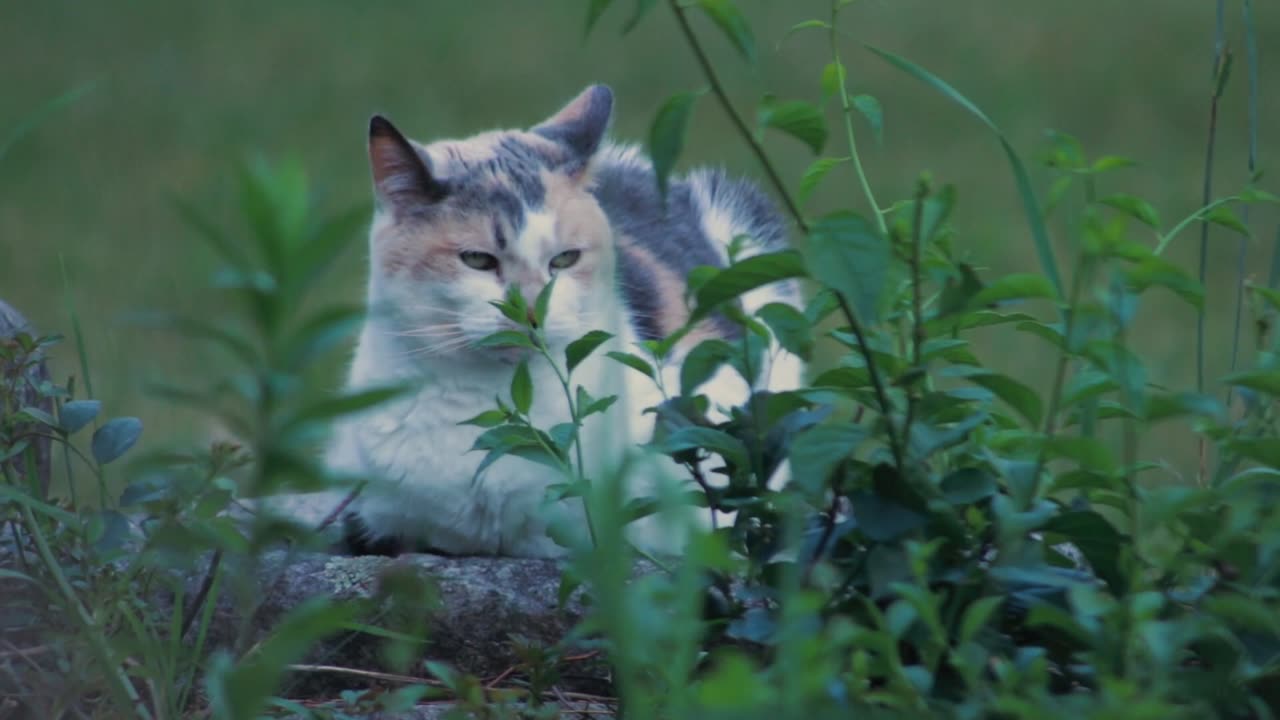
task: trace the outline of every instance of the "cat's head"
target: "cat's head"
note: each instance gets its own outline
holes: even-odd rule
[[[611,294],[615,264],[611,229],[591,191],[591,161],[600,146],[612,111],[612,93],[606,86],[590,86],[552,117],[528,130],[492,131],[462,140],[442,140],[423,146],[408,140],[387,119],[376,115],[370,122],[369,155],[378,207],[371,238],[371,296],[410,352],[426,357],[469,353],[510,360],[512,354],[475,347],[478,341],[495,331],[514,327],[490,302],[502,299],[511,284],[531,303],[554,275],[556,280],[544,326],[549,341],[559,346],[603,324],[601,298]]]

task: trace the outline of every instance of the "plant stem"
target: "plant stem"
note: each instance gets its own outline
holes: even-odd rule
[[[108,682],[110,690],[122,707],[133,707],[137,717],[151,720],[151,714],[146,708],[126,674],[112,658],[112,653],[105,637],[92,616],[78,598],[53,554],[35,516],[27,504],[19,504],[23,522],[29,534],[35,541],[38,554],[53,579],[94,653]]]
[[[1256,173],[1258,149],[1258,93],[1257,48],[1253,16],[1253,0],[1244,0],[1243,13],[1245,32],[1248,94],[1248,149],[1247,168],[1251,182]],[[1240,236],[1237,263],[1236,301],[1230,370],[1235,371],[1238,364],[1240,338],[1242,329],[1248,237]],[[1247,203],[1242,209],[1242,222],[1247,227],[1250,222],[1250,207]],[[1228,386],[1227,407],[1231,406],[1235,386]]]
[[[905,450],[893,422],[891,402],[882,376],[876,363],[873,351],[868,342],[864,329],[844,295],[833,290],[845,318],[854,334],[866,364],[876,397],[886,424],[886,431],[891,451],[900,474],[906,476]]]
[[[923,312],[921,264],[922,226],[924,205],[929,189],[927,182],[923,177],[918,186],[915,201],[909,263],[911,275],[912,299],[912,341],[911,360],[913,372],[920,372],[922,363],[922,350],[925,339],[925,330],[923,320]],[[914,387],[907,387],[907,411],[903,428],[904,444],[910,445],[911,431],[918,400]]]
[[[799,207],[791,196],[763,149],[729,99],[713,67],[689,24],[685,9],[678,0],[670,0],[670,6],[674,13],[680,28],[715,96],[741,136],[753,152],[781,200],[801,231],[807,233],[808,225]]]
[[[881,235],[887,235],[887,226],[860,159],[854,134],[852,108],[845,82],[845,69],[838,53],[836,24],[838,13],[838,2],[833,0],[831,4],[831,18],[829,28],[829,43],[832,60],[837,69],[839,92],[844,126],[851,159],[862,190],[871,209]]]
[[[1209,123],[1208,127],[1202,188],[1202,205],[1208,205],[1211,197],[1219,100],[1225,83],[1225,73],[1229,65],[1230,52],[1224,47],[1224,16],[1225,0],[1217,0],[1215,38]],[[1206,314],[1203,305],[1197,313],[1196,338],[1196,387],[1198,393],[1203,393],[1205,377],[1205,328]],[[1209,221],[1201,220],[1199,255],[1199,281],[1202,287],[1206,285],[1207,275]],[[1198,438],[1198,451],[1199,463],[1197,477],[1202,485],[1206,476],[1207,452],[1206,440],[1203,435]]]
[[[544,339],[539,336],[535,342],[540,352],[554,372],[562,388],[574,427],[573,443],[576,456],[577,466],[576,479],[585,481],[584,459],[581,440],[579,436],[582,426],[582,422],[579,415],[580,410],[575,402],[567,374],[561,370],[551,355]],[[589,505],[584,499],[583,506],[590,539],[593,547],[598,547],[597,535]]]

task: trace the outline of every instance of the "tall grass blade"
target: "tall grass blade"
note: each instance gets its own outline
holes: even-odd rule
[[[72,89],[54,98],[21,119],[18,123],[0,143],[0,161],[2,161],[9,151],[23,139],[37,128],[47,119],[59,111],[73,104],[85,95],[95,87],[95,83],[86,83]]]
[[[1257,171],[1258,141],[1258,88],[1257,49],[1252,0],[1244,0],[1243,13],[1245,32],[1248,97],[1248,156],[1247,161],[1249,178],[1254,178]],[[1244,307],[1245,278],[1248,244],[1248,237],[1240,236],[1239,241],[1234,323],[1230,369],[1234,372],[1237,368]],[[1247,227],[1250,223],[1250,206],[1246,203],[1242,209],[1242,221]],[[1234,389],[1228,390],[1228,406],[1230,406]]]
[[[950,85],[929,71],[895,54],[866,44],[868,49],[892,65],[923,82],[970,113],[988,127],[998,138],[1010,164],[1035,245],[1036,251],[1043,271],[1053,285],[1057,298],[1063,298],[1065,294],[1059,270],[1043,215],[1025,166],[1000,128],[975,104]]]
[[[87,345],[84,339],[82,327],[72,291],[64,254],[59,252],[59,263],[63,286],[64,302],[70,321],[79,364],[87,398],[91,399],[95,397],[93,389]],[[99,503],[102,508],[108,507],[105,477],[100,464],[94,459],[94,468],[99,487]],[[68,475],[67,482],[71,485],[75,480]],[[96,432],[98,421],[95,417],[93,424]]]

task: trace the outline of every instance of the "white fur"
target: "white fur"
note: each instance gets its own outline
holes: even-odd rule
[[[566,481],[558,471],[514,456],[503,457],[476,476],[484,451],[468,452],[483,429],[458,423],[494,407],[494,396],[507,397],[515,356],[498,356],[491,350],[467,350],[456,343],[472,342],[509,324],[488,302],[501,298],[501,288],[483,273],[462,276],[461,281],[426,287],[406,276],[385,276],[374,260],[367,294],[370,310],[349,375],[350,390],[406,382],[415,387],[411,393],[336,425],[326,460],[332,472],[369,481],[351,508],[380,536],[398,535],[452,554],[492,554],[545,557],[561,555],[565,550],[546,535],[549,526],[584,541],[587,528],[580,501],[544,502],[547,486]],[[562,357],[563,344],[596,327],[616,336],[577,369],[572,382],[583,385],[594,398],[617,393],[621,398],[608,413],[590,418],[582,434],[588,476],[605,479],[637,444],[649,440],[655,416],[641,412],[663,400],[654,382],[604,356],[609,349],[636,352],[636,338],[615,285],[613,261],[602,264],[594,289],[569,282],[557,283],[548,315],[554,355]],[[511,242],[511,257],[534,275],[546,268],[548,257],[558,250],[555,217],[530,210],[520,236]],[[531,362],[535,400],[530,416],[536,427],[547,428],[570,419],[559,381],[544,361]],[[743,379],[727,366],[700,388],[721,408],[742,403],[750,391]],[[773,348],[764,386],[777,390],[799,387],[802,369],[799,360]],[[300,519],[314,521],[331,511],[346,493],[332,492],[291,498],[284,508]],[[722,247],[749,228],[737,226],[731,208],[703,207],[704,229]],[[628,494],[647,491],[676,469],[670,461],[648,459],[639,473],[632,473]],[[650,523],[634,539],[654,550],[676,551],[680,536]],[[457,332],[413,333],[440,321],[439,308],[458,308],[443,319],[458,318]],[[744,298],[749,312],[784,297],[765,287]],[[679,361],[661,369],[667,389],[678,389]],[[375,218],[373,235],[394,230],[386,215]],[[625,148],[611,152],[619,161],[642,162]],[[454,351],[432,353],[430,342],[455,343]],[[531,278],[535,290],[546,273]]]

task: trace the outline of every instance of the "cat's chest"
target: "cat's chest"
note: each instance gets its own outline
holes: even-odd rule
[[[387,469],[413,470],[420,471],[434,469],[446,474],[464,473],[473,470],[484,456],[483,452],[470,450],[486,429],[466,422],[496,407],[499,397],[509,408],[512,404],[510,397],[510,373],[493,373],[492,376],[465,379],[441,378],[425,384],[410,395],[389,403],[361,421],[356,429],[362,447],[373,456],[366,459]],[[553,375],[533,372],[534,400],[528,414],[535,427],[545,428],[570,418]]]

